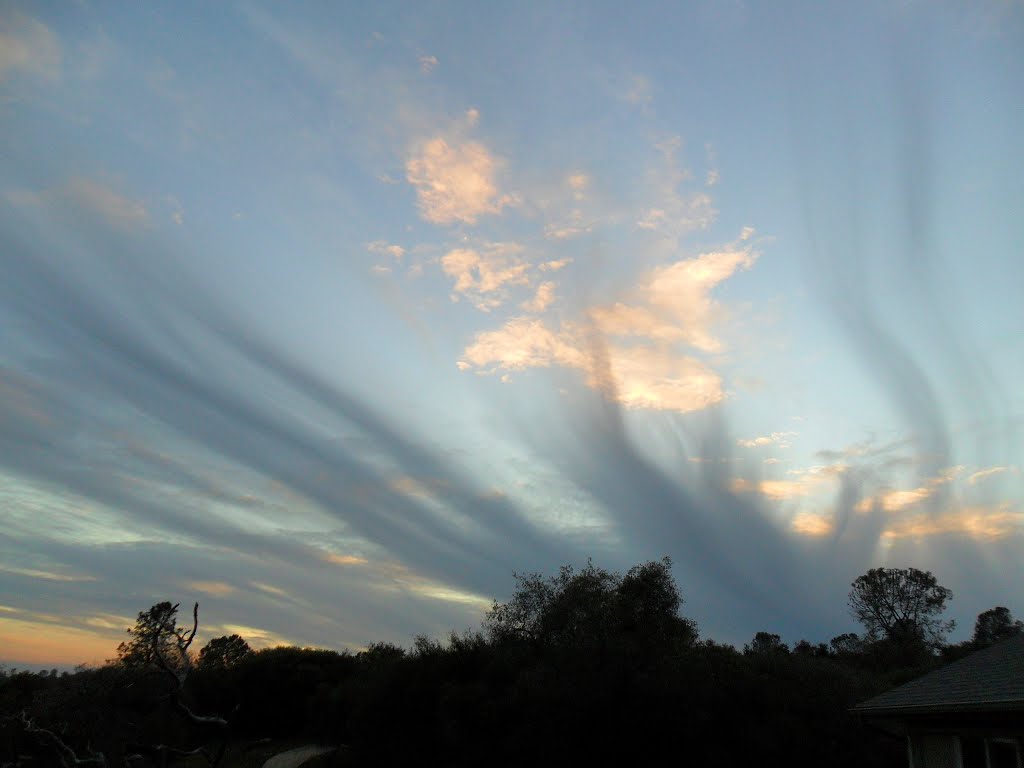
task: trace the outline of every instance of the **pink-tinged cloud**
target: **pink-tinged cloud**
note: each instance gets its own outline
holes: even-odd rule
[[[444,137],[436,137],[422,143],[412,154],[406,163],[407,179],[416,189],[420,214],[426,220],[436,224],[474,223],[483,215],[500,213],[503,208],[513,202],[513,198],[500,192],[495,178],[504,164],[477,141],[451,145]]]

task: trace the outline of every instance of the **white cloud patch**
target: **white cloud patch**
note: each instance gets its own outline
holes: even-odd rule
[[[528,284],[528,272],[530,265],[523,259],[523,247],[514,243],[490,243],[481,248],[461,248],[450,251],[441,258],[441,265],[446,275],[454,279],[453,300],[463,295],[470,300],[479,308],[486,311],[498,306],[505,300],[507,286]]]
[[[539,285],[535,294],[531,300],[524,302],[521,306],[525,311],[533,313],[540,313],[545,311],[555,300],[555,283],[550,281],[545,281]]]
[[[419,57],[418,61],[420,66],[420,70],[425,74],[431,73],[438,65],[438,59],[432,55],[425,55]]]
[[[497,214],[506,206],[514,202],[514,197],[500,193],[496,177],[503,165],[502,161],[490,153],[482,143],[471,141],[451,143],[446,138],[438,136],[421,143],[413,152],[406,164],[407,180],[416,188],[420,213],[424,219],[436,224],[450,224],[457,223],[474,224],[482,215]]]
[[[711,298],[711,290],[738,270],[751,268],[757,257],[750,249],[712,252],[657,268],[642,280],[628,301],[592,308],[589,318],[603,334],[615,337],[635,336],[663,342],[681,342],[705,352],[718,352],[722,345],[712,332],[713,323],[722,315],[718,303]]]
[[[917,505],[935,496],[939,489],[953,481],[962,470],[962,465],[948,468],[935,477],[929,478],[918,487],[908,490],[886,489],[872,497],[867,497],[861,501],[857,507],[858,511],[867,511],[877,506],[889,513],[900,512]]]
[[[782,448],[789,447],[789,438],[797,435],[797,432],[774,432],[767,435],[744,439],[737,440],[737,445],[742,447],[753,448],[767,446],[776,446]]]
[[[52,31],[41,22],[9,8],[0,15],[0,81],[5,79],[17,72],[53,80],[60,77],[62,54],[60,43]]]
[[[499,330],[480,333],[465,351],[459,368],[466,370],[472,367],[514,371],[537,367],[561,366],[583,371],[587,385],[628,408],[645,408],[686,412],[702,409],[722,400],[723,391],[720,377],[700,361],[659,347],[606,345],[602,350],[589,341],[589,334],[583,329],[569,324],[554,332],[540,320],[520,316],[511,320]]]
[[[725,397],[721,379],[708,365],[683,352],[686,345],[702,351],[720,351],[721,345],[711,327],[720,314],[709,294],[714,287],[739,269],[751,266],[756,257],[749,251],[708,253],[651,271],[630,294],[630,301],[591,308],[586,314],[588,322],[563,324],[555,331],[540,321],[526,317],[513,318],[498,330],[480,333],[464,352],[461,369],[475,368],[489,373],[539,367],[560,366],[583,371],[587,385],[602,392],[608,398],[629,407],[691,412],[719,402]]]
[[[400,260],[405,255],[406,251],[402,246],[395,244],[391,244],[384,240],[376,240],[366,244],[367,251],[378,256],[385,256],[390,257],[396,260]]]
[[[562,269],[573,261],[571,258],[562,258],[564,259],[553,260],[541,263],[539,266],[539,270],[546,272],[554,272]]]

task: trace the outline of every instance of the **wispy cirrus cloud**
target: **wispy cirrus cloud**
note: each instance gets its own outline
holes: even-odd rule
[[[789,438],[796,436],[797,432],[787,431],[785,432],[773,432],[767,435],[758,436],[753,438],[738,439],[736,444],[742,447],[753,448],[757,447],[772,446],[783,448],[788,447],[790,443]]]
[[[8,191],[5,196],[12,204],[24,207],[45,207],[90,214],[98,217],[114,228],[127,230],[147,225],[151,219],[145,204],[123,194],[104,182],[84,177],[72,177],[62,184],[42,191],[36,191],[20,189]]]
[[[1007,473],[1017,474],[1019,470],[1014,466],[997,466],[976,471],[969,476],[968,481],[970,485],[976,485],[986,481],[996,476]]]
[[[6,79],[18,72],[51,80],[59,79],[61,71],[62,49],[59,40],[50,28],[40,21],[25,15],[11,7],[7,7],[0,14],[0,80]]]

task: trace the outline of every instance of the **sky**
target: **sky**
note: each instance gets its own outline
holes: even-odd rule
[[[701,636],[740,645],[760,629],[818,642],[857,628],[846,606],[851,581],[872,567],[920,567],[953,591],[954,640],[969,638],[977,613],[1000,604],[1024,616],[1024,257],[1024,6],[1017,0],[905,0],[901,2],[480,3],[14,3],[0,3],[0,655],[7,666],[65,666],[109,660],[138,613],[163,600],[200,605],[200,639],[238,632],[256,647],[284,644],[352,649],[477,628],[492,601],[510,597],[519,574],[587,563],[619,571],[665,555]]]

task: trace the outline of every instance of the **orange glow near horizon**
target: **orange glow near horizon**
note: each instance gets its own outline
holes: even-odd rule
[[[116,648],[124,632],[94,631],[73,627],[0,616],[0,644],[5,664],[13,666],[24,664],[58,667],[72,667],[82,664],[100,664],[116,655]]]

